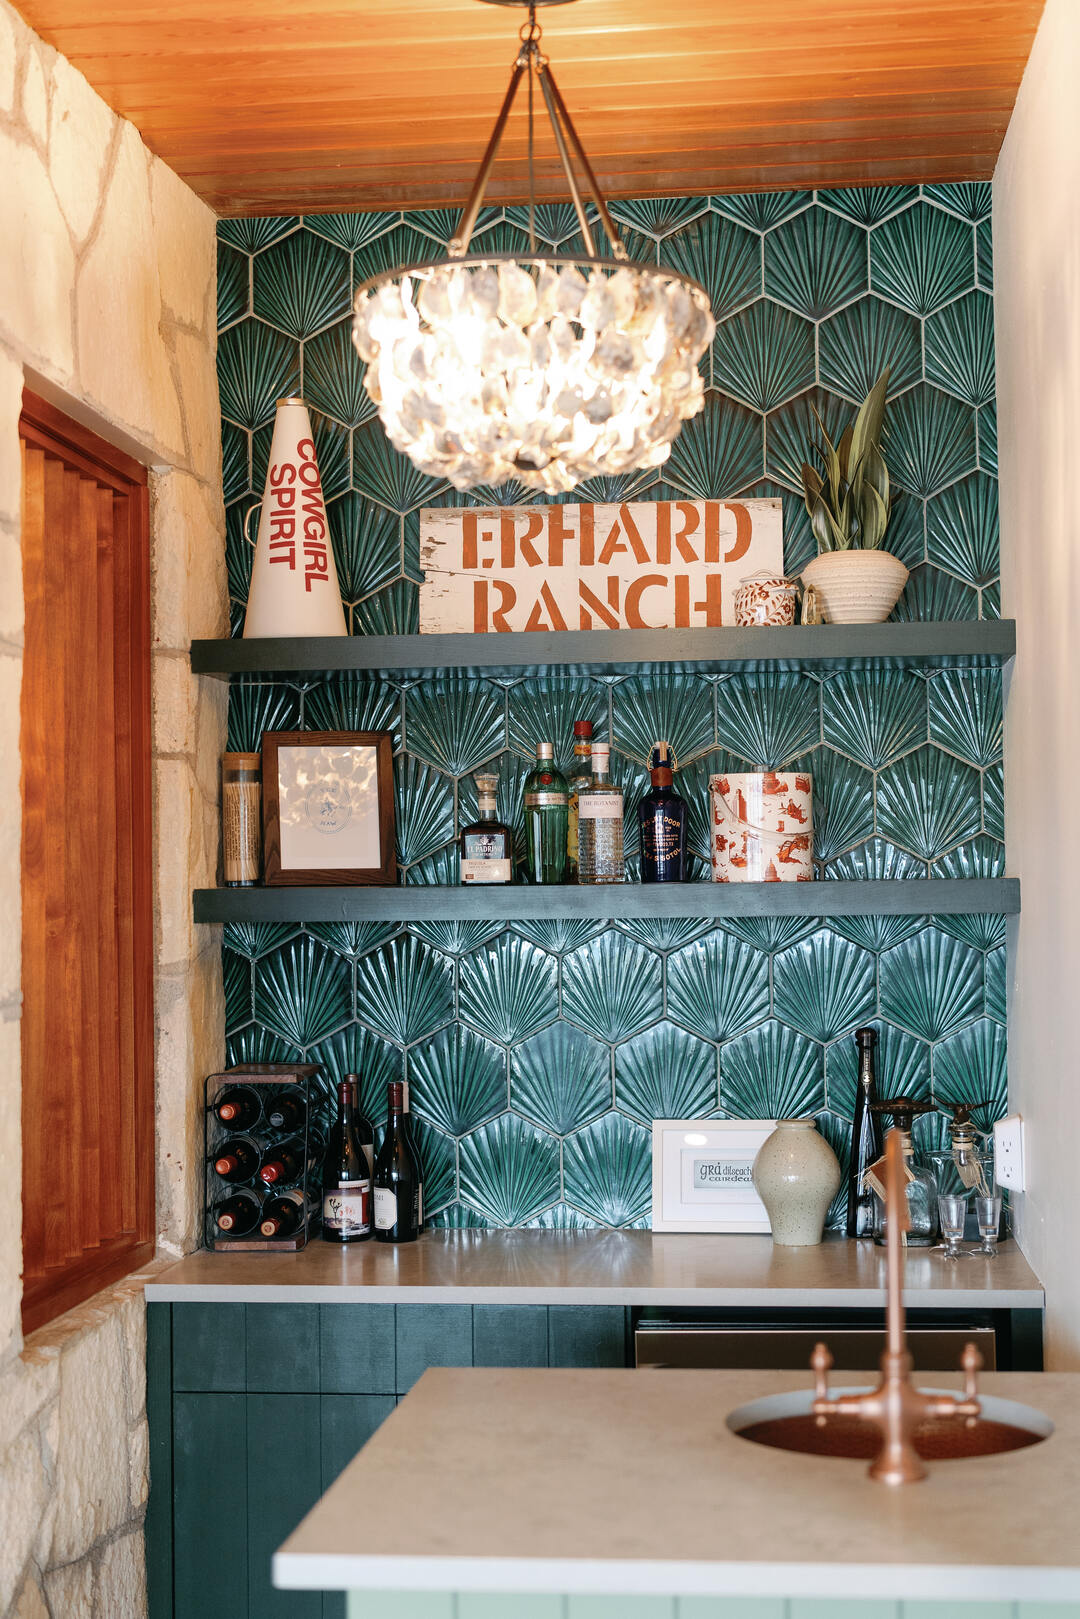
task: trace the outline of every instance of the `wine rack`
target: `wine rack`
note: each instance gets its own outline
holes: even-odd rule
[[[317,1234],[321,1220],[321,1167],[328,1123],[326,1098],[316,1079],[320,1069],[311,1065],[269,1064],[240,1066],[207,1076],[205,1083],[205,1246],[215,1251],[299,1251]],[[281,1219],[278,1233],[262,1234],[263,1220]],[[225,1217],[234,1224],[223,1230],[220,1218],[226,1204]],[[272,1183],[262,1178],[268,1168],[277,1174]],[[221,1108],[234,1110],[229,1118],[218,1117]]]

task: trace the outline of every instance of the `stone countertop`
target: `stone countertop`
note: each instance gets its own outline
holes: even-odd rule
[[[414,1244],[392,1246],[368,1242],[344,1248],[317,1240],[300,1253],[196,1253],[165,1271],[147,1286],[147,1299],[162,1302],[339,1303],[586,1304],[736,1308],[883,1308],[885,1303],[885,1251],[872,1243],[831,1236],[815,1248],[783,1248],[761,1235],[654,1234],[642,1231],[538,1232],[427,1232]],[[910,1250],[905,1263],[905,1299],[909,1308],[1043,1309],[1043,1288],[1014,1241],[1002,1243],[998,1257],[947,1264],[938,1251]]]
[[[1056,1427],[1044,1442],[1010,1455],[933,1463],[928,1479],[897,1490],[868,1480],[866,1462],[795,1455],[743,1441],[725,1426],[730,1410],[760,1396],[808,1388],[809,1378],[782,1371],[429,1370],[274,1556],[274,1583],[285,1588],[877,1597],[1072,1602],[1080,1598],[1080,1543],[1075,1506],[1080,1496],[1080,1374],[995,1374],[981,1379],[981,1391],[1038,1407]],[[958,1378],[938,1373],[931,1386],[956,1388]],[[842,1387],[866,1386],[870,1379],[844,1375]]]

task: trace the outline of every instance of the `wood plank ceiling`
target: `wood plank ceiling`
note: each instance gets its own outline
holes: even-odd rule
[[[628,196],[986,178],[991,176],[1044,0],[585,0],[539,13],[552,66],[607,193]],[[517,10],[460,0],[114,0],[21,0],[26,20],[77,65],[113,108],[134,122],[149,145],[219,213],[242,214],[457,205],[468,189],[508,78],[521,16]],[[521,201],[525,193],[525,120],[514,116],[490,187],[491,200]],[[540,143],[538,196],[565,196],[547,130]]]

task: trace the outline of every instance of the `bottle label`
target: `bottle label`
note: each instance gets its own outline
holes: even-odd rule
[[[397,1223],[398,1216],[397,1203],[397,1194],[390,1188],[376,1188],[374,1192],[374,1213],[376,1230],[391,1230]]]
[[[366,1234],[371,1228],[371,1187],[368,1181],[342,1182],[338,1187],[325,1189],[323,1199],[323,1220],[326,1227],[345,1236]]]
[[[524,803],[526,808],[567,807],[568,803],[568,797],[566,793],[555,791],[535,791],[524,794]]]
[[[513,880],[510,859],[495,858],[488,856],[482,856],[478,858],[463,858],[461,862],[461,880],[463,884],[480,884],[509,883]]]
[[[578,796],[578,819],[605,820],[621,820],[623,815],[623,803],[621,793],[582,793]]]

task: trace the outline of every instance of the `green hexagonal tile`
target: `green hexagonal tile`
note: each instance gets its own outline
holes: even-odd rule
[[[749,768],[778,769],[819,742],[821,733],[820,709],[821,691],[818,681],[809,675],[771,670],[762,673],[738,674],[723,678],[717,689],[717,736],[720,744],[745,761]]]
[[[406,734],[411,752],[455,775],[472,772],[502,749],[506,742],[505,698],[501,690],[487,682],[447,676],[426,681],[407,690],[405,701]]]
[[[720,929],[674,953],[667,959],[667,1016],[707,1040],[726,1040],[769,1015],[769,977],[767,957]]]
[[[613,1111],[565,1140],[562,1152],[565,1200],[603,1224],[618,1227],[638,1224],[647,1221],[651,1206],[651,1132]]]
[[[657,740],[668,740],[680,762],[689,760],[715,746],[714,684],[697,676],[659,673],[647,676],[633,676],[614,685],[612,695],[614,719],[612,739],[615,747],[644,766],[651,751]]]
[[[358,427],[375,416],[377,408],[364,387],[364,367],[352,342],[352,322],[351,318],[336,324],[304,343],[304,395],[311,406],[349,427]]]
[[[870,227],[879,223],[917,198],[919,189],[913,185],[877,186],[823,190],[818,192],[818,202],[841,213],[858,224]]]
[[[990,218],[992,207],[992,191],[989,181],[929,184],[923,187],[924,196],[973,223]]]
[[[754,230],[764,232],[811,204],[814,198],[811,191],[770,191],[768,192],[718,195],[711,198],[711,205],[714,210]]]
[[[253,271],[253,308],[255,313],[274,327],[294,338],[306,338],[348,312],[350,301],[349,259],[347,254],[329,241],[306,230],[301,230],[272,245],[256,256]]]
[[[339,214],[304,215],[304,224],[307,229],[325,237],[350,252],[360,249],[368,242],[389,229],[399,221],[399,215],[395,213],[337,213]]]
[[[756,410],[766,411],[813,385],[816,380],[814,330],[809,321],[767,300],[759,300],[720,325],[712,349],[713,385]]]
[[[608,738],[608,687],[602,683],[583,678],[557,676],[552,678],[527,679],[513,685],[509,692],[509,744],[525,759],[534,760],[537,742],[544,740],[552,742],[558,767],[565,772],[573,760],[573,725],[578,719],[592,722],[594,740],[601,741]]]
[[[1004,1028],[983,1018],[941,1042],[934,1050],[934,1099],[939,1106],[945,1107],[958,1102],[986,1102],[990,1105],[979,1108],[974,1115],[976,1126],[987,1131],[995,1119],[1003,1117],[1007,1109],[1007,1040]]]
[[[406,864],[422,860],[450,841],[455,836],[453,783],[446,775],[409,755],[400,755],[394,762],[396,812],[395,822],[397,857],[401,863]]]
[[[801,466],[812,459],[812,447],[820,441],[819,415],[831,440],[836,443],[855,414],[850,403],[818,387],[790,400],[771,413],[766,419],[766,475],[797,490],[801,490]]]
[[[730,1115],[739,1118],[775,1119],[808,1115],[825,1106],[824,1059],[822,1045],[798,1032],[773,1021],[725,1043],[720,1050],[720,1078],[721,1106]]]
[[[940,622],[971,619],[977,616],[979,597],[977,591],[931,564],[914,568],[902,596],[891,616],[896,621]]]
[[[510,1059],[512,1109],[559,1136],[565,1135],[611,1107],[612,1089],[609,1048],[570,1024],[560,1021],[512,1048]]]
[[[930,560],[974,586],[984,585],[996,579],[999,565],[999,511],[996,479],[984,472],[974,472],[927,502],[927,553]]]
[[[459,1011],[460,1017],[489,1038],[506,1045],[524,1039],[558,1016],[558,968],[554,958],[514,933],[509,933],[460,962]]]
[[[352,1009],[350,966],[336,955],[325,950],[314,938],[303,936],[259,962],[254,975],[254,1013],[256,1020],[269,1030],[295,1045],[303,1047],[317,1042],[348,1020]]]
[[[299,347],[292,339],[257,320],[243,319],[223,333],[218,341],[217,368],[222,417],[242,427],[254,429],[273,420],[277,398],[297,393],[299,386]]]
[[[970,405],[981,406],[990,403],[995,397],[994,329],[992,299],[989,294],[974,290],[927,318],[925,323],[926,379],[957,395]]]
[[[854,881],[905,879],[922,879],[928,875],[926,862],[882,838],[874,838],[825,865],[824,874],[827,879]]]
[[[411,1111],[455,1137],[473,1129],[508,1106],[506,1059],[504,1051],[457,1023],[412,1047],[407,1055]]]
[[[296,730],[300,723],[300,692],[294,687],[287,684],[252,682],[233,686],[230,695],[227,736],[229,750],[256,752],[261,751],[263,735],[267,732]]]
[[[534,1218],[544,1207],[555,1202],[560,1195],[559,1148],[554,1138],[514,1115],[506,1114],[460,1140],[460,1196],[495,1224],[506,1227],[524,1224]]]
[[[352,633],[388,636],[418,634],[419,628],[418,588],[413,581],[401,580],[377,592],[358,604],[354,610]]]
[[[653,953],[613,930],[562,958],[562,1015],[607,1040],[616,1041],[631,1035],[662,1015],[661,963]]]
[[[976,766],[990,765],[1001,759],[1003,744],[1003,706],[1001,671],[996,669],[980,670],[945,670],[935,673],[927,682],[929,701],[929,724],[931,740]]]
[[[932,1041],[940,1040],[983,1012],[983,957],[957,939],[929,926],[915,937],[880,956],[880,989],[882,1014],[919,1037]]]
[[[330,676],[304,693],[304,724],[307,729],[342,730],[348,731],[387,730],[394,735],[395,748],[400,745],[400,720],[401,700],[399,691],[391,682],[371,680],[353,670]]]
[[[667,1023],[656,1025],[615,1048],[615,1097],[617,1107],[648,1126],[656,1118],[692,1118],[715,1113],[718,1104],[716,1048]]]
[[[454,1013],[453,970],[448,959],[410,935],[402,935],[362,958],[356,966],[356,1001],[358,1018],[385,1038],[406,1045],[431,1033],[452,1019]]]
[[[920,676],[895,669],[869,668],[839,672],[822,683],[822,722],[825,741],[871,770],[879,770],[927,739],[927,706],[926,683]]]
[[[921,859],[931,860],[945,853],[951,846],[977,834],[981,830],[978,805],[978,775],[971,767],[933,747],[922,747],[880,773],[877,785],[877,830]]]
[[[695,499],[728,499],[742,492],[764,472],[762,420],[758,414],[714,392],[708,392],[702,412],[684,425],[675,441],[664,469],[665,477],[681,491]]]
[[[806,941],[773,957],[773,1002],[775,1015],[815,1040],[829,1041],[872,1016],[876,1008],[875,957],[828,929],[821,929]]]
[[[820,375],[823,384],[857,403],[863,399],[886,368],[890,371],[889,391],[892,395],[910,386],[922,378],[922,335],[920,322],[913,316],[871,295],[860,299],[822,323],[818,334]]]
[[[362,922],[335,922],[331,923],[307,923],[304,930],[318,939],[330,949],[341,955],[354,959],[385,942],[400,930],[396,924],[367,923]]]
[[[223,243],[219,246],[217,254],[217,323],[219,331],[247,313],[250,307],[250,258]]]
[[[769,233],[765,239],[765,293],[771,298],[775,298],[813,320],[820,320],[867,290],[866,233],[856,225],[824,209],[814,208],[805,210]]]
[[[972,226],[921,201],[878,226],[870,235],[871,288],[917,315],[926,316],[972,286],[975,277]]]
[[[714,316],[720,320],[761,294],[761,248],[759,239],[738,225],[711,211],[690,222],[665,239],[663,254],[665,264],[699,281],[708,292]]]
[[[829,861],[871,836],[874,831],[873,779],[866,770],[827,747],[821,747],[809,756],[805,766],[811,771],[813,787],[813,850],[815,860]]]
[[[883,450],[891,472],[900,487],[922,497],[931,496],[948,484],[974,470],[976,461],[974,412],[966,404],[937,388],[921,384],[892,400],[887,408],[882,442]]]

